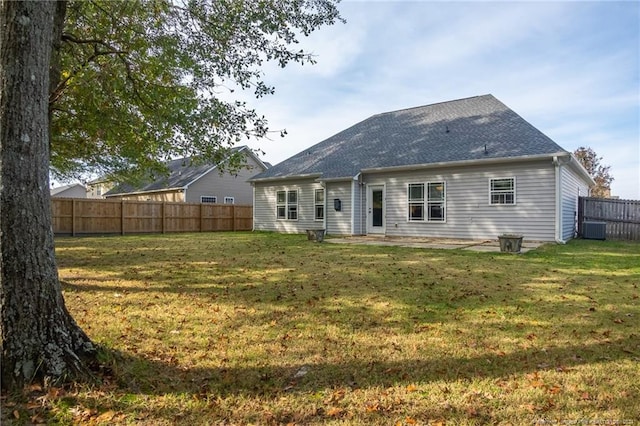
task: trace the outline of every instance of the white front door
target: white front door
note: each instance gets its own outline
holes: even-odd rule
[[[367,234],[385,234],[385,206],[384,185],[372,185],[367,187]]]

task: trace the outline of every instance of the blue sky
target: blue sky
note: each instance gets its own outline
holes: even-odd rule
[[[381,2],[345,1],[338,6],[347,23],[323,28],[301,41],[301,47],[315,54],[318,64],[311,66],[293,64],[284,69],[269,64],[264,68],[266,82],[276,87],[276,94],[257,100],[248,93],[240,95],[269,120],[271,130],[286,129],[288,134],[284,139],[276,133],[267,140],[249,142],[250,146],[264,151],[263,159],[275,164],[316,143],[376,113],[486,94],[492,94],[568,151],[584,146],[592,147],[610,168],[614,179],[612,193],[623,198],[640,199],[640,5],[636,2],[411,2],[389,1]]]

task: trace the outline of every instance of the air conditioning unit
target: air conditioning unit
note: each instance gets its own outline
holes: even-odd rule
[[[582,237],[587,239],[606,240],[606,222],[584,221],[582,228]]]

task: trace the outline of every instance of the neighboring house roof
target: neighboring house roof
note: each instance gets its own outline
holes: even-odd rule
[[[537,156],[569,153],[493,96],[484,95],[468,98],[379,114],[373,116],[307,149],[253,177],[251,181],[267,180],[299,176],[317,176],[322,180],[327,180],[353,177],[362,171],[389,168]]]
[[[170,190],[184,189],[205,175],[218,168],[224,161],[214,165],[210,164],[194,163],[190,157],[167,161],[168,175],[164,175],[152,181],[144,182],[136,186],[125,183],[120,184],[106,193],[105,196],[113,196],[123,194],[154,192]],[[232,152],[241,152],[246,151],[247,154],[252,156],[259,164],[264,165],[264,163],[246,146],[232,148]]]
[[[50,189],[50,194],[53,198],[53,196],[58,196],[63,193],[77,188],[82,190],[86,192],[86,187],[83,185],[79,183],[74,183],[76,184],[70,184],[55,188]]]

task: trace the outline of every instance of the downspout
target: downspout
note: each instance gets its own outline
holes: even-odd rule
[[[256,198],[255,193],[256,195],[255,183],[251,181],[252,191],[252,219],[253,217],[252,224],[252,232],[255,231],[256,205]]]
[[[553,161],[555,172],[555,241],[560,244],[564,244],[567,242],[562,239],[562,214],[561,177],[560,162],[557,156],[553,156]]]
[[[366,188],[365,185],[365,181],[359,180],[360,204],[361,209],[360,216],[360,235],[365,235],[366,224],[367,218],[366,214],[365,195]]]

